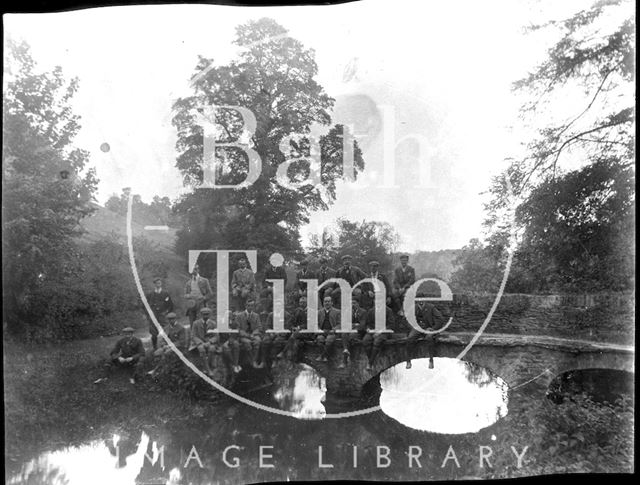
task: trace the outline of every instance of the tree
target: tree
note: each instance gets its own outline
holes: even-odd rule
[[[164,225],[175,226],[176,222],[172,210],[171,200],[167,197],[154,196],[150,204],[143,202],[140,194],[134,194],[132,204],[132,217],[134,221],[141,224],[156,225]],[[109,198],[105,204],[105,208],[123,216],[127,215],[130,188],[123,188],[122,192],[120,196],[114,194]]]
[[[270,19],[261,19],[237,27],[235,43],[242,48],[239,59],[231,61],[228,65],[216,66],[211,59],[200,58],[192,83],[195,91],[194,95],[176,100],[173,123],[178,133],[176,165],[183,175],[185,185],[195,190],[180,199],[174,208],[184,220],[183,228],[178,232],[177,251],[184,254],[188,249],[227,248],[258,249],[261,261],[273,250],[288,253],[300,250],[299,226],[307,222],[310,211],[327,209],[335,198],[336,181],[342,174],[344,128],[338,125],[330,127],[333,101],[315,80],[317,69],[313,51],[287,35],[287,30]],[[249,109],[256,117],[257,124],[255,133],[246,133],[238,112],[230,109],[216,109],[215,116],[220,143],[247,140],[262,160],[262,173],[256,182],[241,189],[197,189],[203,182],[203,148],[204,130],[198,119],[198,111],[211,105],[238,106]],[[311,156],[311,133],[314,125],[329,127],[328,131],[319,138],[321,169],[321,187],[308,184],[294,190],[285,188],[276,181],[277,167],[287,159]],[[244,180],[249,163],[243,150],[216,148],[216,181],[220,184],[234,184]],[[289,181],[301,181],[310,171],[306,163],[295,162],[288,168]],[[354,176],[365,166],[357,143],[354,148]],[[280,145],[291,134],[302,134],[302,138],[285,145],[283,155]]]
[[[634,146],[633,87],[635,28],[632,5],[624,0],[600,0],[591,7],[561,21],[534,26],[532,30],[544,29],[560,31],[560,39],[549,51],[546,60],[527,76],[514,84],[514,90],[530,95],[530,100],[521,109],[523,117],[533,123],[544,120],[533,139],[526,144],[524,157],[514,159],[504,174],[493,179],[490,189],[491,201],[486,205],[487,215],[484,228],[499,241],[506,241],[511,230],[519,237],[513,265],[524,278],[537,277],[537,282],[510,282],[510,286],[528,287],[536,291],[587,291],[599,288],[630,288],[633,263],[634,220]],[[517,205],[513,229],[508,215],[511,204]],[[564,162],[580,163],[580,168],[569,170]],[[624,275],[617,283],[613,281],[613,274]],[[581,106],[577,111],[567,111],[573,106]]]
[[[352,256],[354,265],[358,266],[367,271],[369,260],[376,259],[380,262],[380,272],[389,272],[392,268],[392,253],[395,252],[400,241],[400,237],[392,226],[386,222],[368,221],[357,222],[341,218],[336,221],[336,227],[328,229],[321,235],[312,235],[311,242],[310,254],[319,257],[323,256],[333,260],[336,266],[340,265],[342,256],[348,254]]]
[[[27,44],[8,40],[5,61],[6,86],[3,119],[3,217],[4,223],[3,246],[3,290],[5,320],[12,329],[33,318],[33,296],[42,287],[72,274],[75,267],[73,258],[77,251],[72,238],[80,232],[79,221],[93,210],[91,202],[97,183],[93,169],[81,174],[88,160],[88,152],[72,146],[72,142],[80,127],[78,116],[73,113],[69,102],[79,86],[77,80],[65,81],[61,68],[57,67],[51,72],[38,73]]]

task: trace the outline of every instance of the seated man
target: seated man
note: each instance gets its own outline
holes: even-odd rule
[[[260,362],[269,369],[271,368],[274,358],[282,352],[293,334],[292,329],[292,316],[284,309],[284,324],[285,332],[277,333],[269,333],[265,332],[262,339],[262,358]],[[274,329],[274,320],[277,321],[278,315],[271,312],[267,315],[266,329],[270,330]]]
[[[230,333],[225,336],[221,333],[222,340],[224,340],[222,347],[223,356],[227,364],[232,372],[238,374],[243,368],[239,365],[240,359],[240,336],[236,333]],[[229,328],[232,330],[237,330],[238,326],[235,317],[236,316],[233,312],[229,311]]]
[[[241,351],[246,355],[253,366],[257,368],[261,368],[261,353],[262,341],[264,334],[264,329],[260,321],[259,315],[255,311],[255,300],[249,298],[246,302],[246,307],[244,311],[237,313],[235,319],[239,333],[239,339]]]
[[[416,279],[415,274],[415,270],[412,266],[408,265],[409,256],[403,253],[400,257],[401,265],[394,270],[393,281],[393,309],[401,316],[403,315],[403,311],[402,307],[406,291],[414,284]]]
[[[416,305],[416,319],[421,328],[432,331],[439,329],[444,322],[444,318],[440,311],[431,303],[424,301],[418,301]],[[411,369],[411,358],[415,353],[415,349],[419,339],[424,338],[428,345],[429,363],[429,367],[431,370],[434,366],[433,356],[435,352],[436,334],[425,334],[412,327],[407,337],[407,359],[406,368]]]
[[[255,291],[255,277],[253,271],[247,267],[247,261],[244,257],[238,260],[239,268],[233,272],[231,284],[233,300],[234,300],[236,310],[241,311],[245,308],[248,299],[252,299]]]
[[[194,321],[191,330],[191,335],[189,348],[189,352],[196,350],[203,364],[205,374],[211,375],[211,370],[209,366],[208,352],[209,346],[206,337],[207,330],[215,328],[215,323],[210,319],[211,309],[207,307],[203,307],[200,311],[201,318]]]
[[[360,268],[351,265],[352,257],[349,255],[344,255],[342,258],[343,265],[340,269],[336,271],[335,278],[339,278],[344,279],[352,288],[359,282],[367,277],[365,273]],[[342,295],[339,286],[336,286],[332,292],[332,296],[335,304],[340,305]],[[352,292],[355,295],[359,295],[362,289],[358,288]]]
[[[330,296],[326,296],[323,301],[323,309],[318,311],[318,322],[321,333],[316,338],[316,342],[320,345],[322,350],[320,355],[315,359],[319,361],[327,362],[335,343],[336,337],[336,330],[340,328],[340,311],[333,307],[333,301]]]
[[[275,356],[279,359],[288,354],[290,359],[294,362],[298,362],[300,359],[300,355],[305,341],[313,341],[316,336],[310,333],[301,333],[301,330],[307,328],[307,313],[308,309],[306,296],[301,296],[299,300],[299,305],[294,312],[291,323],[291,336],[287,341],[283,350]]]
[[[122,330],[123,338],[117,341],[113,349],[110,353],[111,361],[111,366],[122,367],[129,369],[133,369],[133,374],[129,381],[134,385],[135,379],[139,376],[143,359],[145,353],[143,344],[141,340],[133,335],[135,330],[131,327],[127,327]]]
[[[187,346],[187,333],[185,328],[177,322],[177,317],[174,312],[170,312],[166,316],[168,323],[163,329],[169,341],[170,341],[182,352]],[[169,355],[173,352],[171,348],[165,340],[161,338],[158,348],[152,351],[152,356],[163,357]],[[146,374],[152,375],[156,372],[158,367],[157,366]]]
[[[354,295],[352,298],[352,329],[356,330],[357,333],[346,333],[342,334],[343,350],[343,360],[339,367],[340,368],[344,368],[349,362],[351,356],[351,352],[355,343],[362,340],[366,333],[365,324],[365,319],[367,312],[360,305],[360,298]]]
[[[186,330],[177,320],[177,316],[174,312],[170,312],[166,316],[168,323],[163,329],[169,341],[171,341],[178,349],[182,350],[186,348],[187,344],[186,337],[187,339],[187,334]],[[172,352],[172,349],[168,345],[164,338],[160,343],[160,347],[154,351],[154,356],[160,356]]]
[[[364,349],[368,358],[368,363],[366,367],[366,371],[371,371],[376,358],[386,341],[393,338],[401,338],[405,335],[376,331],[375,318],[375,307],[368,310],[365,317],[365,334],[362,340]],[[385,324],[385,329],[394,330],[395,326],[395,317],[392,309],[386,305]]]

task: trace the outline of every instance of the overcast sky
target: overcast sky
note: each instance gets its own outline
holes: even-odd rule
[[[488,187],[489,179],[505,166],[504,158],[516,155],[526,134],[517,123],[519,102],[509,86],[541,62],[554,37],[549,34],[525,34],[524,26],[551,18],[563,18],[592,4],[588,1],[561,2],[504,0],[478,1],[422,0],[396,2],[371,0],[334,6],[254,8],[194,5],[109,7],[55,14],[4,15],[5,36],[24,39],[31,45],[34,58],[44,70],[59,64],[67,77],[78,76],[81,86],[73,102],[83,126],[75,144],[90,151],[100,182],[97,200],[101,203],[128,185],[147,202],[154,195],[177,196],[183,189],[175,163],[175,131],[171,125],[171,106],[177,97],[190,94],[189,81],[199,54],[223,64],[239,54],[232,42],[236,26],[251,19],[270,16],[290,31],[290,35],[316,51],[320,84],[337,100],[333,122],[352,123],[361,134],[367,171],[356,183],[340,184],[337,201],[328,212],[313,213],[310,225],[303,230],[304,241],[339,217],[390,222],[400,234],[404,251],[458,248],[481,233],[483,191]],[[396,187],[382,187],[383,146],[408,135],[421,136],[428,148],[422,154],[411,141],[400,145],[395,152]],[[430,167],[431,187],[417,187],[417,162]],[[99,149],[104,141],[112,148],[107,154]]]

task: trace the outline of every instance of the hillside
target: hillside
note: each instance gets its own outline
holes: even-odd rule
[[[134,240],[143,236],[149,243],[149,248],[152,254],[152,258],[157,261],[162,261],[166,267],[167,273],[165,280],[165,287],[171,294],[180,316],[183,312],[183,307],[182,297],[184,280],[188,278],[187,261],[174,253],[173,247],[176,235],[176,230],[172,228],[164,231],[152,230],[145,230],[144,225],[132,221],[132,229]],[[86,232],[79,238],[80,244],[89,244],[104,240],[115,239],[122,244],[123,254],[127,256],[116,264],[129,266],[128,257],[126,225],[126,217],[118,214],[103,207],[96,205],[96,212],[82,220],[81,224]],[[143,288],[148,292],[153,286],[153,271],[146,271],[138,261],[139,255],[135,253],[136,246],[134,245],[134,253],[138,262],[138,269]],[[122,284],[133,285],[134,281],[132,275],[128,281]],[[130,267],[127,274],[131,275]]]

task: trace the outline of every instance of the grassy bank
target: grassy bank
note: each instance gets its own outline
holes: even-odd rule
[[[6,474],[15,471],[25,461],[41,452],[94,439],[105,439],[113,435],[114,427],[138,429],[185,415],[185,401],[171,393],[154,390],[144,383],[131,385],[125,373],[111,373],[106,381],[94,384],[97,379],[107,375],[105,364],[108,353],[119,336],[106,337],[68,342],[52,345],[24,345],[4,338],[5,455]],[[211,405],[209,403],[188,403],[191,410],[197,413],[198,407]],[[142,330],[138,336],[145,337]]]

